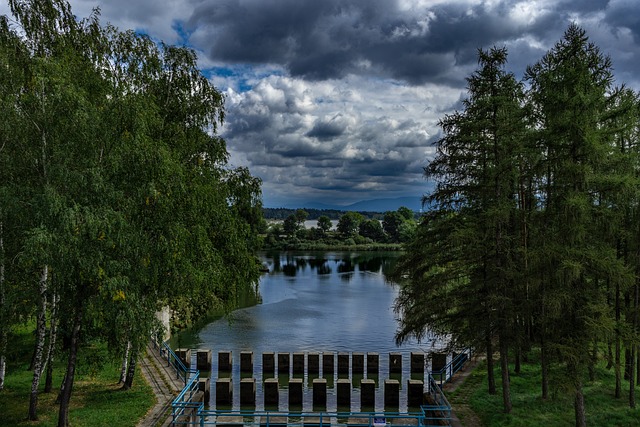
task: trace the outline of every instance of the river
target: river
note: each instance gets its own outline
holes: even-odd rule
[[[184,334],[172,340],[174,346],[194,348],[208,348],[213,350],[212,390],[215,390],[217,351],[233,351],[234,410],[239,407],[239,359],[241,351],[254,351],[254,376],[257,382],[257,409],[262,409],[261,383],[262,379],[262,352],[362,352],[376,352],[380,354],[380,382],[388,377],[388,352],[399,352],[403,354],[403,372],[399,379],[402,387],[400,410],[406,410],[406,380],[411,377],[409,370],[409,352],[428,352],[435,341],[420,342],[410,341],[397,348],[395,341],[397,323],[393,307],[399,288],[387,279],[387,274],[392,270],[399,255],[395,252],[282,252],[261,254],[262,261],[270,270],[261,277],[258,290],[260,303],[236,310],[229,317],[217,319],[194,332]],[[356,405],[359,400],[357,384],[354,384],[353,400]],[[286,393],[280,400],[286,408]],[[331,396],[326,404],[332,409]],[[305,402],[309,391],[305,386]],[[216,407],[212,397],[211,408]]]

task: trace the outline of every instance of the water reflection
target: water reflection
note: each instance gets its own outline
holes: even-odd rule
[[[326,253],[322,252],[312,255],[307,253],[289,252],[269,252],[264,255],[270,273],[276,275],[281,274],[290,277],[315,271],[318,275],[328,275],[335,271],[341,275],[340,279],[347,282],[351,280],[354,272],[369,272],[386,275],[391,272],[395,263],[395,254],[375,252],[367,253],[332,252]]]

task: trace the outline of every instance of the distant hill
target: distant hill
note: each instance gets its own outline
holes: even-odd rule
[[[421,210],[421,198],[419,197],[406,197],[382,199],[365,200],[343,207],[343,210],[352,211],[368,211],[381,212],[394,211],[403,206],[407,207],[412,210],[417,212]]]
[[[332,213],[348,211],[382,213],[389,211],[394,211],[403,206],[407,207],[416,212],[420,212],[421,208],[421,201],[420,197],[401,197],[397,198],[391,198],[367,200],[361,201],[348,205],[332,205],[313,201],[303,202],[296,206],[290,205],[278,207],[270,207],[271,212],[280,209],[298,209],[328,211],[321,214],[327,215],[329,211]]]

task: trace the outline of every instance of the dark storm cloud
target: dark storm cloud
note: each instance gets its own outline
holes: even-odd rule
[[[210,44],[207,53],[212,60],[236,63],[276,63],[285,66],[291,75],[312,79],[340,78],[350,73],[367,73],[384,75],[414,83],[437,79],[451,79],[447,72],[452,66],[466,64],[475,60],[475,52],[478,47],[513,36],[518,29],[505,20],[506,7],[491,11],[482,5],[470,7],[458,4],[445,4],[419,11],[401,11],[396,1],[380,0],[357,1],[334,0],[312,1],[288,0],[254,0],[248,1],[231,0],[202,2],[194,11],[188,25],[203,32],[199,37],[208,39]]]
[[[197,43],[209,45],[205,50],[211,60],[240,64],[280,64],[293,76],[312,80],[339,79],[349,74],[364,74],[397,79],[414,85],[429,81],[459,85],[477,60],[477,49],[514,44],[528,53],[538,54],[560,37],[570,21],[605,11],[604,21],[615,31],[619,28],[629,28],[638,39],[639,27],[638,9],[636,0],[556,1],[520,2],[510,1],[488,2],[425,2],[412,8],[403,7],[402,0],[332,0],[314,1],[294,0],[228,0],[224,1],[202,1],[195,9],[187,25],[197,31]],[[519,49],[513,56],[515,70],[521,73],[529,62],[538,60],[538,55],[532,57],[521,55]]]
[[[330,121],[318,121],[310,131],[305,136],[316,138],[320,140],[330,140],[340,136],[346,131],[346,125],[337,121],[334,120]]]
[[[199,52],[202,68],[209,69],[213,83],[226,94],[226,122],[222,130],[234,163],[249,167],[252,173],[262,178],[265,201],[301,199],[349,203],[359,199],[423,194],[430,184],[423,179],[422,169],[433,158],[433,143],[442,136],[436,123],[446,114],[462,109],[467,77],[476,69],[478,48],[508,47],[508,68],[520,80],[527,66],[539,60],[561,37],[571,21],[583,26],[591,40],[612,58],[618,85],[623,82],[639,90],[638,66],[640,34],[638,0],[232,0],[152,0],[124,1],[74,0],[84,6],[101,5],[107,19],[118,25],[147,31],[154,37],[183,41]]]

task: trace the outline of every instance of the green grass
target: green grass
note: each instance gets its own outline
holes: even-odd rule
[[[536,363],[523,364],[520,374],[515,374],[511,366],[511,385],[513,409],[511,414],[503,414],[502,393],[500,385],[500,369],[496,369],[497,394],[492,396],[487,393],[486,363],[479,365],[466,381],[454,392],[447,396],[453,404],[468,403],[486,426],[508,426],[537,427],[570,426],[575,425],[575,417],[573,405],[573,393],[560,382],[550,385],[550,397],[546,400],[541,400],[540,369]],[[614,398],[615,380],[614,371],[605,369],[604,360],[596,367],[596,379],[592,383],[585,378],[584,383],[585,405],[588,426],[640,426],[640,391],[636,393],[638,402],[637,409],[630,409],[628,403],[628,381],[623,381],[623,393],[620,399]]]
[[[154,393],[138,372],[131,390],[123,391],[117,383],[119,375],[119,366],[107,358],[104,347],[93,346],[81,349],[74,387],[72,394],[69,414],[70,424],[75,427],[104,426],[134,426],[155,403]],[[12,350],[9,354],[5,389],[0,392],[0,426],[57,426],[58,406],[55,401],[65,368],[66,357],[55,364],[53,379],[54,389],[52,393],[43,393],[44,377],[41,382],[38,409],[38,422],[31,422],[26,420],[28,412],[30,392],[33,373],[27,369],[32,350],[33,340],[31,332],[25,328],[16,332],[10,343]]]

